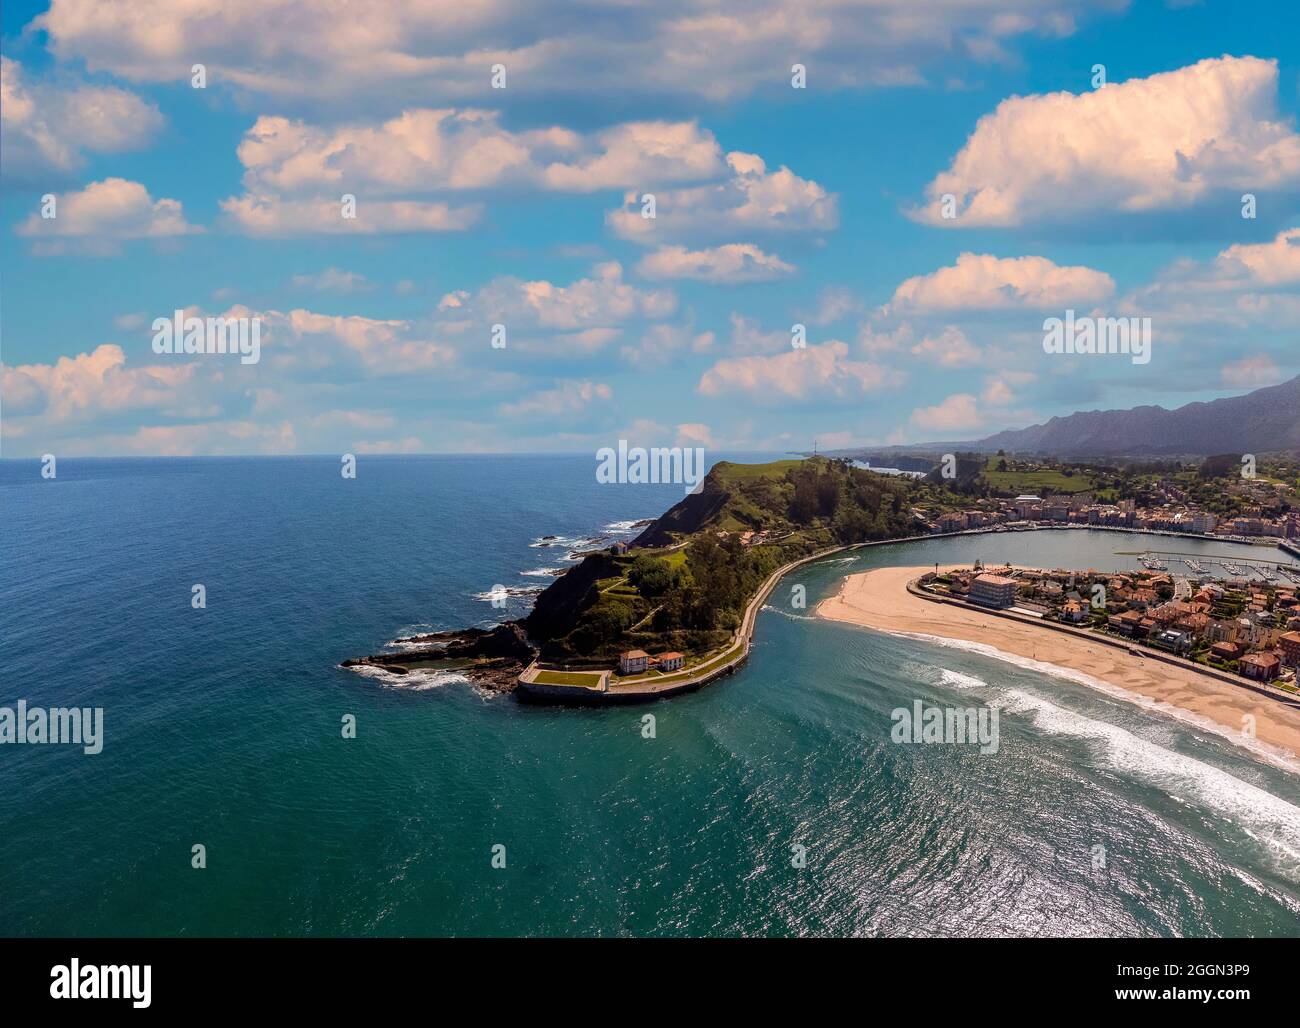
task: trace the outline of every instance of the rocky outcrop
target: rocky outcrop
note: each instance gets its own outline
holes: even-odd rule
[[[469,629],[399,638],[395,642],[405,644],[427,644],[436,648],[439,655],[447,659],[489,657],[513,657],[517,659],[531,660],[533,649],[524,630],[518,622],[507,622],[490,629]]]
[[[347,668],[365,665],[379,667],[396,674],[405,674],[414,668],[437,669],[441,667],[462,673],[477,685],[498,692],[514,690],[518,676],[534,657],[536,652],[520,623],[508,622],[490,629],[470,629],[400,638],[396,642],[420,648],[401,652],[376,654],[344,660],[341,666]]]

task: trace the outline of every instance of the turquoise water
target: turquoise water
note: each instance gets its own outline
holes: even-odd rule
[[[34,462],[0,462],[5,531],[0,539],[0,704],[83,704],[105,708],[105,750],[91,757],[72,747],[0,746],[0,933],[214,935],[683,935],[838,934],[1295,935],[1300,924],[1300,777],[1209,731],[1057,677],[975,653],[809,619],[806,611],[764,608],[748,666],[699,693],[652,706],[592,711],[526,707],[443,676],[423,676],[401,688],[335,666],[409,631],[490,622],[500,615],[476,596],[496,585],[546,584],[521,572],[563,564],[564,548],[532,546],[542,535],[587,538],[616,523],[657,514],[680,496],[680,487],[596,486],[590,458],[409,458],[363,458],[356,482],[340,480],[337,459],[61,461],[56,482],[41,482]],[[1041,532],[878,547],[797,571],[771,602],[806,584],[810,608],[848,573],[877,565],[982,559],[1050,565],[1134,567],[1119,551],[1149,545],[1111,532]],[[1001,705],[998,754],[961,746],[898,746],[889,741],[890,711],[918,699],[942,705]],[[1248,548],[1166,539],[1162,548],[1246,555]],[[190,609],[192,583],[207,585],[208,609]],[[192,844],[207,847],[207,869],[190,868]],[[342,715],[357,716],[358,738],[341,739]],[[492,846],[505,846],[506,869],[492,869]],[[806,846],[806,867],[792,867],[793,845]],[[655,715],[656,738],[642,738],[644,715]]]

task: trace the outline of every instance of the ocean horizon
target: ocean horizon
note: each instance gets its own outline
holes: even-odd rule
[[[102,753],[66,746],[6,746],[0,753],[0,929],[13,936],[585,936],[928,935],[1287,936],[1300,922],[1300,774],[1210,729],[1054,669],[932,639],[897,637],[816,619],[810,611],[849,574],[885,565],[969,562],[1136,569],[1124,535],[1084,530],[953,537],[873,546],[798,569],[779,585],[760,613],[748,664],[699,692],[647,706],[600,710],[530,707],[446,673],[358,673],[338,665],[410,634],[493,624],[525,615],[535,595],[584,548],[623,538],[682,498],[681,485],[598,484],[591,455],[360,455],[356,480],[340,477],[338,455],[264,458],[60,458],[56,480],[41,480],[38,460],[0,460],[7,529],[0,541],[0,637],[5,645],[2,704],[103,707]],[[891,710],[915,703],[999,706],[1002,739],[996,760],[964,747],[891,745]],[[1250,546],[1179,539],[1179,549],[1231,558]],[[793,582],[807,588],[806,610],[781,602]],[[207,608],[191,607],[193,585],[204,585]],[[204,846],[207,867],[191,867],[192,846]],[[356,739],[342,738],[340,721],[355,717]],[[490,603],[496,586],[507,587],[504,610]]]

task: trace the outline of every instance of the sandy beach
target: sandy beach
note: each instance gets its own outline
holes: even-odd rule
[[[818,616],[892,633],[921,634],[984,644],[1004,653],[1036,660],[1083,673],[1134,695],[1216,723],[1232,735],[1241,736],[1244,715],[1254,715],[1257,740],[1300,761],[1300,710],[1243,688],[1238,688],[1194,671],[1131,655],[1118,648],[1073,637],[1050,628],[1016,622],[971,609],[928,601],[908,593],[906,584],[934,567],[884,567],[845,578],[838,594],[817,605]]]

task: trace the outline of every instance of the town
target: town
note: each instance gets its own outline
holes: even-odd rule
[[[993,610],[1040,619],[1046,625],[1053,624],[1087,630],[1135,644],[1133,653],[1149,647],[1222,672],[1274,685],[1286,692],[1297,693],[1296,674],[1300,664],[1300,574],[1274,572],[1279,581],[1260,581],[1241,576],[1221,581],[1206,577],[1182,578],[1158,570],[1130,573],[1005,567],[991,568],[976,564],[970,571],[927,572],[917,583],[925,592]]]

